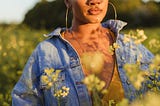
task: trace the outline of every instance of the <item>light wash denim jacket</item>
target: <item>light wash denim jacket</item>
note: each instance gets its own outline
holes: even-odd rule
[[[23,71],[23,73],[17,84],[15,86],[12,92],[12,105],[15,106],[57,106],[57,101],[53,94],[53,88],[49,89],[46,89],[42,87],[40,78],[46,68],[51,68],[58,69],[62,70],[58,78],[60,82],[59,86],[66,86],[70,88],[69,94],[61,100],[61,106],[92,106],[91,100],[86,87],[84,84],[80,83],[84,77],[84,76],[78,55],[72,46],[65,40],[61,36],[61,32],[65,30],[62,28],[58,28],[51,33],[47,35],[49,38],[41,42],[36,48],[30,57]],[[119,34],[119,31],[127,24],[119,20],[109,20],[102,24],[102,25],[107,28],[111,29],[117,37],[116,42],[121,47],[115,50],[117,60],[118,70],[124,90],[126,99],[127,97],[131,101],[136,98],[139,92],[144,92],[148,89],[146,87],[142,87],[141,91],[137,91],[129,81],[122,66],[126,63],[136,63],[138,58],[139,54],[142,54],[141,64],[141,68],[145,70],[151,62],[153,56],[143,45],[139,44],[138,46],[131,42],[124,43],[123,40],[124,37],[123,34]]]

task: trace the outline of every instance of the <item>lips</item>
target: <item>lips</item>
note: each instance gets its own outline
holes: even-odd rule
[[[88,10],[88,13],[91,15],[97,15],[101,13],[102,11],[102,9],[95,7],[97,8],[92,8]]]

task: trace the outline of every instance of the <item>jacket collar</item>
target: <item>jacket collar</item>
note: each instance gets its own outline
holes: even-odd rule
[[[116,34],[114,35],[118,35],[120,30],[125,26],[127,25],[127,23],[120,20],[109,20],[103,23],[102,24],[103,27],[108,28]],[[49,34],[44,34],[45,37],[48,37],[59,36],[62,34],[60,33],[66,29],[64,28],[60,28],[60,27],[54,30],[54,31]]]
[[[116,34],[114,35],[118,35],[121,29],[122,31],[123,27],[127,25],[127,23],[123,21],[119,20],[115,20],[111,19],[113,20],[109,20],[103,23],[102,24],[103,27],[108,28]]]

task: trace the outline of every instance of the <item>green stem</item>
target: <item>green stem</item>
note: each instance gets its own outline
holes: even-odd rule
[[[101,99],[98,94],[99,93],[95,90],[97,89],[93,89],[92,94],[93,106],[102,106]]]
[[[154,78],[154,84],[156,88],[156,93],[158,91],[157,86],[158,88],[156,78],[157,73],[156,71]]]
[[[60,98],[58,96],[57,100],[58,98],[58,106],[60,106]]]

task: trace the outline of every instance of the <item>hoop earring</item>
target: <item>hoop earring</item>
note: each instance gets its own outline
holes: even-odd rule
[[[116,8],[114,4],[110,2],[107,3],[110,4],[114,10],[114,17],[116,21],[117,19],[117,13]]]
[[[67,6],[65,18],[66,24],[65,22],[66,26],[66,30],[68,30],[68,18],[69,8]]]

